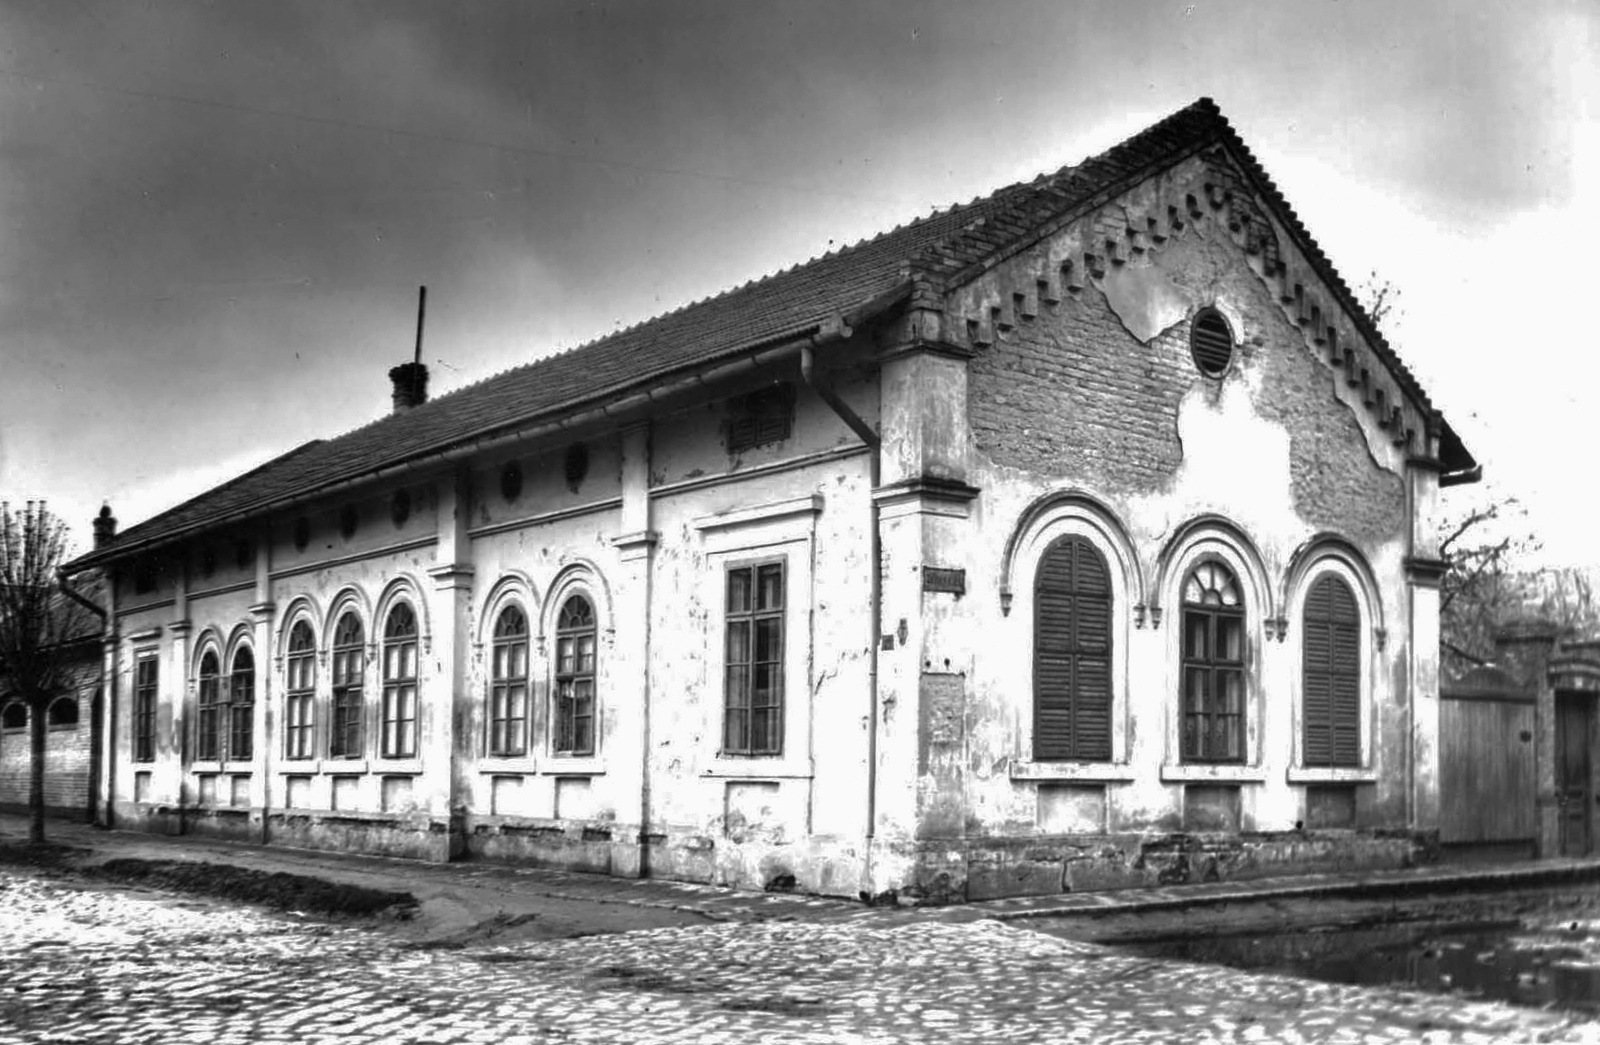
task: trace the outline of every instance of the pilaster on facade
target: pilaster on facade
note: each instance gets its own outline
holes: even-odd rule
[[[624,830],[613,835],[610,854],[614,873],[630,877],[649,874],[649,858],[644,843],[651,829],[650,771],[652,700],[649,665],[651,633],[654,553],[660,536],[652,529],[652,503],[650,495],[651,430],[648,422],[631,425],[620,432],[622,504],[620,515],[622,533],[611,540],[619,559],[614,595],[615,662],[608,710],[614,719],[608,732],[611,751],[605,753],[609,788]]]
[[[470,536],[471,486],[469,469],[460,466],[441,486],[437,514],[437,539],[434,564],[426,569],[434,590],[422,596],[429,603],[430,636],[422,647],[434,667],[417,672],[417,723],[416,754],[420,772],[411,783],[416,808],[427,811],[431,824],[445,828],[442,846],[430,846],[430,858],[446,861],[465,849],[465,829],[460,812],[473,784],[462,777],[472,763],[480,719],[479,702],[469,688],[470,626],[475,579]]]

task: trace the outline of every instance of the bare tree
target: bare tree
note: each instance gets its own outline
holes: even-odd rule
[[[94,624],[83,608],[56,588],[57,573],[66,555],[66,527],[42,501],[29,501],[20,512],[0,501],[0,694],[0,702],[19,699],[28,709],[30,734],[30,843],[44,842],[46,714],[51,701],[71,689],[82,659],[74,649],[93,633]]]
[[[1439,549],[1448,567],[1441,583],[1440,612],[1441,644],[1446,667],[1456,672],[1488,662],[1494,654],[1494,632],[1502,624],[1529,611],[1538,600],[1537,574],[1519,568],[1519,561],[1539,547],[1535,536],[1521,532],[1522,510],[1516,499],[1508,498],[1473,508],[1461,517],[1443,523]]]

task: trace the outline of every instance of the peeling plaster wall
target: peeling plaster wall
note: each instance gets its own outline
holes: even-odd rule
[[[650,874],[759,887],[775,882],[848,895],[860,888],[870,684],[870,455],[844,423],[792,373],[784,370],[708,390],[705,398],[624,428],[595,428],[473,458],[457,474],[439,467],[295,509],[252,529],[213,533],[159,555],[156,591],[134,597],[127,576],[118,592],[117,682],[123,715],[115,737],[115,813],[124,826],[439,859],[462,854],[625,875]],[[726,567],[779,557],[787,566],[785,735],[782,758],[720,758]],[[242,629],[256,643],[256,756],[247,764],[192,765],[196,650],[214,638],[223,646]],[[556,615],[563,600],[580,591],[591,600],[597,619],[595,750],[593,756],[563,756],[551,748]],[[395,762],[377,757],[384,599],[399,583],[418,606],[419,757]],[[524,755],[490,756],[487,722],[494,618],[509,600],[521,605],[529,619],[529,742]],[[331,630],[346,605],[361,615],[367,645],[365,758],[328,759]],[[311,621],[317,644],[317,758],[284,759],[285,652],[289,629],[298,618]],[[734,454],[726,449],[727,400],[776,381],[791,381],[797,398],[790,438]],[[146,649],[159,654],[161,697],[155,762],[133,763],[130,723],[135,658]],[[846,369],[830,377],[842,397],[871,422],[877,410],[876,380]],[[582,476],[568,469],[570,447],[584,445]],[[521,471],[520,490],[502,480],[512,463]],[[348,536],[340,528],[353,507],[358,524]],[[310,529],[304,548],[295,539],[301,518]],[[641,529],[657,535],[653,544],[629,536]]]
[[[972,895],[1158,881],[1181,862],[1184,875],[1269,873],[1315,851],[1317,860],[1391,863],[1411,859],[1409,841],[1329,848],[1296,832],[1322,818],[1324,800],[1354,793],[1353,827],[1381,830],[1407,827],[1407,625],[1405,455],[1341,372],[1330,367],[1263,264],[1220,219],[1192,221],[1092,278],[1078,270],[1081,289],[1049,288],[1039,275],[1095,249],[1108,227],[1139,226],[1192,183],[1215,177],[1214,163],[1196,158],[996,268],[954,296],[950,313],[993,317],[993,325],[967,324],[978,339],[969,368],[974,451],[968,482],[982,490],[969,526],[931,556],[967,569],[967,596],[925,595],[925,664],[950,661],[968,671],[959,744],[924,735],[919,790],[926,792],[919,879],[933,894],[967,872]],[[1029,509],[1043,498],[1071,492],[1103,508],[1111,545],[1127,559],[1118,597],[1114,765],[1038,765],[1031,760],[1033,562],[1063,524]],[[1182,766],[1178,753],[1177,590],[1181,570],[1167,564],[1187,524],[1213,515],[1242,534],[1240,572],[1249,605],[1246,767]],[[1306,773],[1298,764],[1299,588],[1287,582],[1298,551],[1316,536],[1347,541],[1373,578],[1373,603],[1365,620],[1363,768],[1355,773]],[[1188,322],[1206,304],[1225,315],[1237,339],[1234,361],[1221,381],[1204,379],[1189,356]],[[1288,841],[1225,855],[1149,851],[1160,838],[1209,826],[1231,837],[1280,832]],[[964,871],[934,854],[936,838],[966,854]],[[1214,795],[1235,803],[1214,819],[1203,804]],[[1027,845],[1055,846],[1028,871]],[[1279,229],[1281,255],[1303,268]],[[1028,527],[1012,564],[1004,551]],[[1302,293],[1333,297],[1313,283]]]

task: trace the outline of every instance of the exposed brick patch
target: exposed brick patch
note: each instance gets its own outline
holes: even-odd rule
[[[978,448],[998,463],[1105,489],[1144,491],[1158,488],[1176,472],[1183,453],[1177,434],[1177,407],[1197,376],[1187,362],[1187,344],[1181,332],[1168,332],[1146,347],[1127,332],[1096,290],[1086,289],[1054,306],[1043,306],[1038,317],[978,354],[969,366],[971,428]]]

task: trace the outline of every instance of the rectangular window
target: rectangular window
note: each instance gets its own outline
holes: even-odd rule
[[[383,758],[414,758],[417,753],[417,686],[416,644],[414,638],[400,641],[386,641],[384,648],[384,685],[381,730]]]
[[[228,710],[229,731],[226,758],[231,761],[250,761],[253,757],[254,675],[253,658],[249,657],[247,650],[242,650],[235,656],[235,664],[230,679],[230,698]]]
[[[158,694],[158,660],[154,654],[140,655],[135,665],[134,702],[132,726],[133,730],[133,757],[136,762],[151,762],[155,761],[156,713]]]
[[[315,653],[310,651],[291,653],[286,663],[286,702],[285,755],[287,759],[308,759],[314,756],[314,673]]]
[[[490,754],[496,756],[520,756],[526,753],[525,733],[526,681],[527,672],[526,641],[499,643],[494,648],[494,676],[491,688]]]
[[[726,575],[725,655],[724,664],[725,687],[723,755],[781,755],[782,747],[784,640],[784,564],[778,561],[729,568]]]
[[[362,706],[363,648],[358,642],[343,648],[335,648],[332,654],[332,698],[329,758],[361,758],[363,751],[362,724]]]
[[[787,383],[783,383],[730,400],[726,431],[728,451],[733,453],[788,439],[791,434],[795,402],[794,386]]]
[[[1183,716],[1182,755],[1186,762],[1238,763],[1244,761],[1244,622],[1241,615],[1221,609],[1188,609],[1183,612]]]

